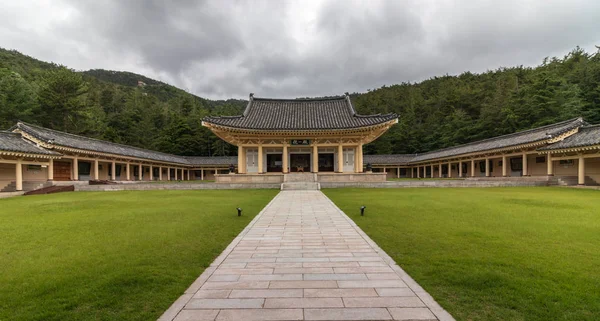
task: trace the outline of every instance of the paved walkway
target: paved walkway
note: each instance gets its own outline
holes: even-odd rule
[[[399,267],[320,191],[281,191],[215,261],[169,309],[159,320],[193,321],[200,320],[454,320],[415,282]]]

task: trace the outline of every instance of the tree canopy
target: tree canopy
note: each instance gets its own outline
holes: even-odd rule
[[[365,114],[396,112],[399,116],[399,123],[378,139],[364,148],[366,154],[405,153],[418,153],[518,131],[580,116],[593,123],[600,122],[600,52],[588,53],[577,47],[564,57],[545,58],[537,67],[508,67],[477,74],[467,72],[454,76],[447,75],[433,78],[417,83],[402,83],[350,95],[358,113]],[[58,65],[37,60],[13,50],[0,49],[0,128],[7,128],[20,120],[59,130],[120,143],[182,155],[214,156],[219,155],[236,155],[237,149],[221,140],[201,125],[202,118],[208,115],[239,115],[248,102],[243,100],[216,101],[202,98],[165,83],[132,73],[97,69],[79,72]]]

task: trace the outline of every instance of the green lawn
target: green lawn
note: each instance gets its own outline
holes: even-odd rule
[[[324,192],[458,320],[600,320],[600,191],[537,187],[533,188],[497,188],[475,189],[460,188],[364,189],[331,189]],[[361,205],[367,206],[365,216],[361,217],[358,210]]]
[[[0,320],[155,320],[166,310],[250,221],[279,192],[274,190],[238,190],[208,191],[137,191],[86,193],[82,192],[0,199]],[[243,217],[237,217],[237,206],[243,207]]]

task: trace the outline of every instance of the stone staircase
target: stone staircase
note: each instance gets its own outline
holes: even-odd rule
[[[551,185],[566,186],[573,186],[578,185],[578,177],[576,176],[554,176],[551,181]],[[585,176],[585,180],[584,184],[587,186],[599,186],[599,185],[595,180],[588,176]]]
[[[281,185],[281,190],[320,190],[320,185],[317,181],[317,174],[313,173],[291,173],[287,174],[284,174],[284,181]]]
[[[50,186],[52,186],[52,182],[27,181],[23,181],[23,191],[31,191],[39,189]],[[12,181],[12,182],[1,189],[0,188],[0,192],[15,192],[16,190],[16,181]]]

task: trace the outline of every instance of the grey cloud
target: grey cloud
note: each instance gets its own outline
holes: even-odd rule
[[[42,59],[47,59],[78,68],[99,68],[128,70],[173,83],[198,95],[209,98],[246,98],[248,92],[255,92],[257,96],[287,97],[333,95],[348,91],[357,92],[402,82],[413,82],[448,73],[455,74],[465,71],[479,72],[504,66],[539,64],[545,56],[565,54],[579,44],[589,51],[600,42],[600,1],[515,0],[497,1],[422,0],[357,2],[324,0],[314,7],[312,2],[268,1],[119,1],[115,0],[93,1],[62,0],[44,8],[49,14],[31,14],[30,5],[11,4],[0,16],[9,26],[0,25],[0,44]]]

